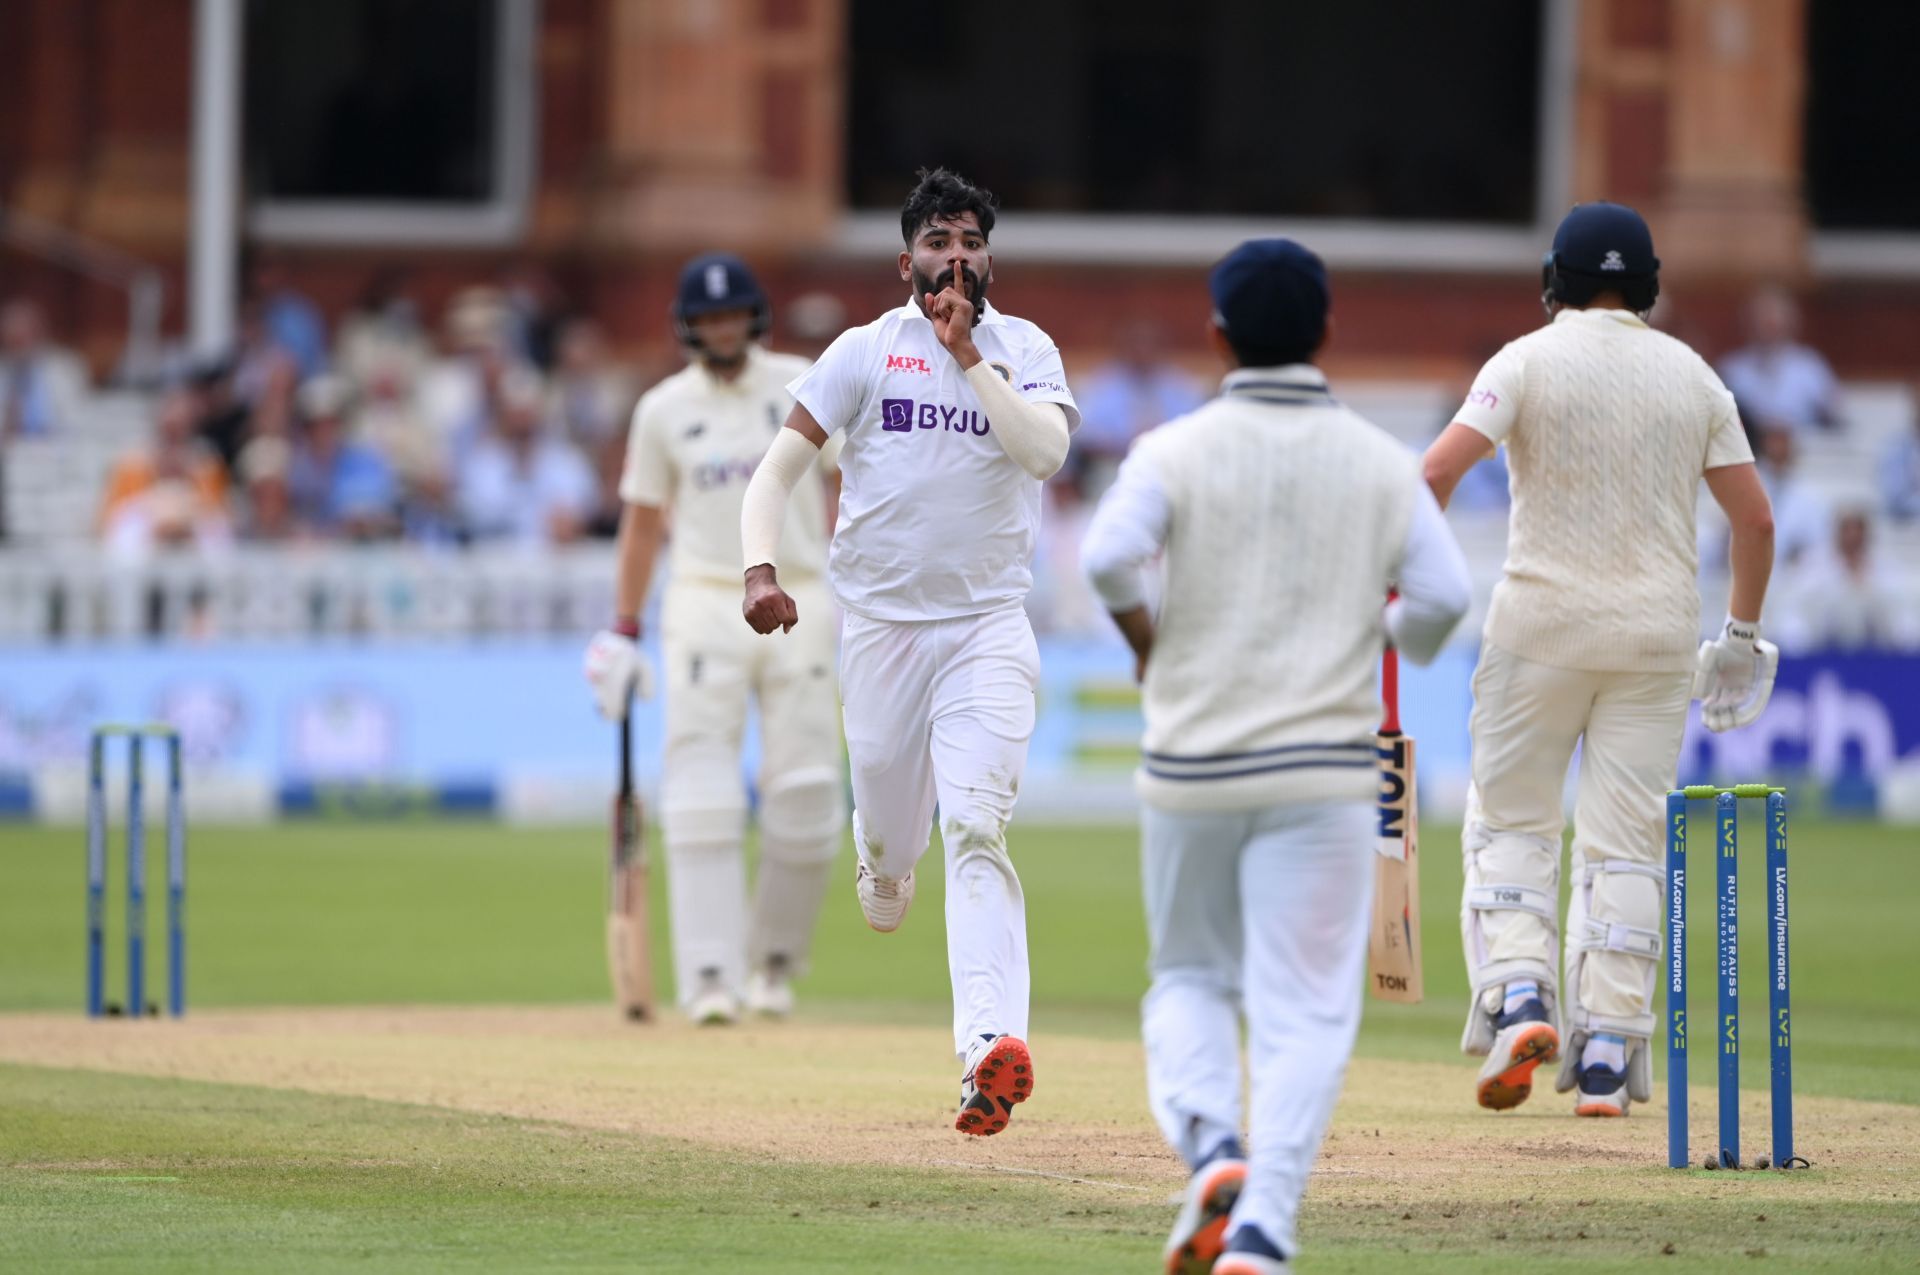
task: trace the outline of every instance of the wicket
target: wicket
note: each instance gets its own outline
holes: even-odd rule
[[[146,866],[143,809],[143,761],[147,739],[165,741],[168,765],[166,832],[168,1011],[175,1018],[185,1013],[185,938],[186,856],[181,738],[175,729],[165,724],[107,724],[92,730],[89,748],[86,861],[86,1005],[88,1016],[99,1017],[116,1011],[105,1002],[104,971],[106,953],[105,920],[107,881],[107,810],[105,764],[108,740],[127,739],[128,785],[126,844],[127,1015],[134,1018],[158,1010],[145,1000]]]
[[[1786,798],[1784,789],[1761,783],[1728,786],[1694,785],[1670,792],[1667,801],[1668,855],[1667,1011],[1670,1168],[1688,1166],[1688,1042],[1686,966],[1687,803],[1691,799],[1713,799],[1716,807],[1717,1005],[1719,1151],[1704,1167],[1740,1169],[1739,1127],[1738,800],[1753,799],[1765,801],[1768,911],[1769,1032],[1771,1073],[1772,1165],[1782,1169],[1806,1165],[1793,1154],[1790,1015],[1789,1011]]]

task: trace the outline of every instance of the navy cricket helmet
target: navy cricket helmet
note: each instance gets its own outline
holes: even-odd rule
[[[698,342],[688,322],[699,315],[732,310],[750,310],[753,316],[752,337],[756,340],[771,328],[771,308],[768,298],[750,269],[741,258],[731,253],[713,252],[695,257],[683,267],[670,312],[676,337],[684,344],[697,347]]]
[[[1651,232],[1639,213],[1628,206],[1602,201],[1576,204],[1558,225],[1551,248],[1542,261],[1542,285],[1545,301],[1583,307],[1602,291],[1619,292],[1631,310],[1642,313],[1651,310],[1658,295],[1659,258],[1654,254]]]

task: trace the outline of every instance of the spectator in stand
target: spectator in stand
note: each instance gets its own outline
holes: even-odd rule
[[[1767,287],[1754,295],[1747,309],[1748,345],[1723,358],[1719,371],[1744,412],[1759,421],[1777,423],[1797,431],[1840,427],[1837,379],[1823,355],[1796,340],[1800,317],[1793,298],[1781,287]]]
[[[1138,434],[1198,407],[1208,396],[1202,385],[1164,357],[1168,344],[1163,327],[1153,318],[1130,319],[1119,331],[1117,358],[1091,371],[1075,392],[1083,414],[1068,466],[1084,500],[1096,500]]]
[[[380,358],[366,367],[351,437],[377,451],[391,466],[399,485],[399,517],[406,539],[427,543],[453,543],[457,529],[451,508],[450,443],[429,425],[419,406],[404,361]]]
[[[347,437],[351,390],[343,377],[324,375],[307,382],[300,390],[299,405],[304,425],[290,459],[287,483],[296,522],[324,537],[369,540],[391,536],[397,529],[400,491],[395,472],[377,450]]]
[[[286,438],[277,436],[263,436],[250,441],[241,453],[236,471],[243,490],[241,536],[248,541],[267,543],[284,542],[293,539],[297,532],[289,484],[292,450]]]
[[[589,452],[599,450],[610,439],[623,439],[638,393],[630,376],[612,361],[601,329],[591,319],[570,320],[560,332],[557,364],[552,384],[553,418],[571,440]]]
[[[89,380],[85,365],[77,355],[50,342],[45,314],[37,304],[23,297],[0,303],[0,448],[15,438],[46,438],[60,433],[76,420],[88,393]]]
[[[252,259],[247,278],[247,305],[257,311],[267,341],[293,359],[301,381],[323,373],[327,369],[328,337],[326,324],[316,304],[294,288],[283,261],[272,253],[261,253]]]
[[[498,391],[504,378],[517,367],[509,352],[507,307],[503,296],[493,288],[473,287],[462,290],[449,302],[444,323],[445,352],[420,381],[418,400],[423,416],[439,445],[456,458],[464,454],[490,427],[499,414]]]
[[[432,358],[432,348],[420,320],[418,308],[407,288],[408,275],[404,267],[388,266],[377,271],[352,312],[341,323],[336,348],[338,369],[364,392],[374,378],[398,376],[410,385],[424,372]]]
[[[1790,627],[1782,629],[1782,643],[1801,650],[1834,650],[1895,649],[1913,645],[1915,638],[1900,592],[1871,551],[1871,523],[1864,509],[1847,509],[1834,522],[1830,549],[1809,558],[1788,582]]]
[[[1759,477],[1770,499],[1774,515],[1776,563],[1794,567],[1804,557],[1829,543],[1833,521],[1827,500],[1797,472],[1798,442],[1795,430],[1787,425],[1763,421],[1759,431]]]
[[[591,465],[573,443],[542,427],[544,404],[538,378],[521,373],[505,378],[500,399],[500,414],[495,428],[466,456],[459,469],[457,503],[461,519],[469,535],[476,540],[505,540],[527,547],[574,542],[584,533],[595,507],[599,487]]]
[[[195,434],[211,447],[230,470],[236,468],[240,452],[253,432],[252,413],[248,404],[239,398],[236,386],[236,365],[231,359],[209,359],[192,368],[188,375],[188,382],[197,403]]]
[[[507,348],[512,357],[535,368],[543,374],[551,373],[556,365],[558,336],[566,318],[566,304],[558,284],[546,267],[537,261],[529,259],[518,262],[506,275],[501,288],[507,311]]]
[[[1920,386],[1910,391],[1910,406],[1909,429],[1889,444],[1880,466],[1881,490],[1887,515],[1898,522],[1920,521]]]
[[[638,395],[632,378],[611,360],[601,330],[591,320],[575,319],[562,328],[552,395],[552,420],[562,433],[586,454],[599,478],[598,493],[588,530],[595,537],[610,537],[617,532],[621,506],[617,488],[623,467],[628,422]]]
[[[225,543],[230,533],[226,507],[226,475],[218,458],[194,432],[200,404],[191,390],[175,390],[160,401],[152,444],[122,458],[111,471],[97,521],[104,543],[115,556],[137,559],[157,547],[192,544],[210,548]]]

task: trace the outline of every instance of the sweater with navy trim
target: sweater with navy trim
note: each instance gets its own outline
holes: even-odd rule
[[[1419,459],[1399,441],[1335,401],[1318,369],[1306,366],[1236,371],[1210,403],[1145,435],[1137,444],[1165,491],[1169,510],[1158,630],[1142,696],[1146,725],[1136,787],[1146,803],[1173,810],[1246,809],[1284,802],[1374,798],[1379,790],[1375,735],[1381,711],[1377,674],[1384,644],[1382,608],[1405,548]]]

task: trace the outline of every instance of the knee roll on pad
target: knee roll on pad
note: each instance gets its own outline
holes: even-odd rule
[[[760,817],[764,853],[787,860],[809,862],[832,858],[838,847],[845,811],[839,771],[833,767],[816,767],[790,771],[767,782],[762,797]]]
[[[1545,1009],[1557,1025],[1557,997],[1552,956],[1558,933],[1559,845],[1535,836],[1491,829],[1477,822],[1469,826],[1463,838],[1465,878],[1461,916],[1463,947],[1468,965],[1472,991],[1461,1047],[1467,1054],[1485,1054],[1494,1042],[1493,1016],[1499,1012],[1501,991],[1509,980],[1531,978],[1539,983]],[[1526,913],[1540,918],[1549,936],[1541,955],[1493,960],[1488,922],[1505,913]]]
[[[682,844],[717,844],[738,846],[742,840],[746,817],[745,801],[742,797],[737,804],[692,805],[676,803],[664,805],[661,812],[662,835],[669,847]]]
[[[1578,1060],[1587,1038],[1596,1033],[1609,1033],[1627,1037],[1629,1053],[1628,1077],[1629,1097],[1643,1102],[1651,1100],[1651,1063],[1647,1045],[1657,1024],[1651,1005],[1665,943],[1658,927],[1665,874],[1662,866],[1621,859],[1589,860],[1582,865],[1570,902],[1565,960],[1565,992],[1570,1038],[1555,1085],[1562,1092],[1575,1086]],[[1612,952],[1645,964],[1643,991],[1640,998],[1641,1012],[1625,1016],[1594,1013],[1581,1002],[1581,982],[1589,953]],[[1595,899],[1595,881],[1609,877],[1645,879],[1646,887],[1619,892],[1624,897]],[[1596,914],[1596,903],[1607,912],[1616,910],[1626,915]]]

